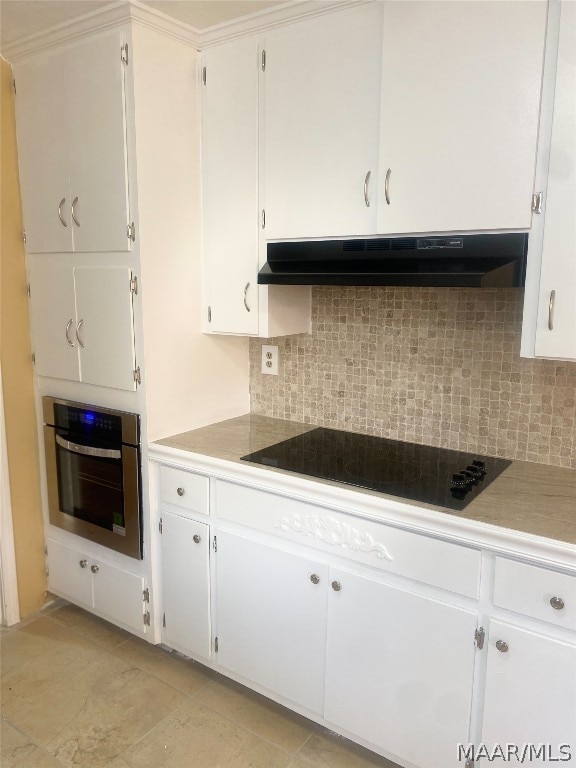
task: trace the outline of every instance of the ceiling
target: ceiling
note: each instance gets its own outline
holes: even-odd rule
[[[0,0],[0,43],[2,48],[20,39],[40,32],[111,4],[109,0]],[[272,0],[143,0],[144,4],[198,29],[202,29],[263,10],[270,7],[286,5],[286,1]]]

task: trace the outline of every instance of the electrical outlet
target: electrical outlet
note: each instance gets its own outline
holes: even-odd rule
[[[266,345],[262,345],[262,361],[261,368],[263,374],[278,375],[278,361],[279,355],[278,350],[278,346]]]

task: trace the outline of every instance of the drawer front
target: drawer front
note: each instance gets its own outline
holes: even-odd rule
[[[554,572],[544,568],[497,557],[495,567],[494,600],[495,605],[538,619],[571,629],[576,631],[576,576]]]
[[[479,597],[481,556],[478,550],[401,530],[382,524],[279,495],[223,481],[216,481],[216,513],[224,519],[247,526],[297,542],[402,576],[473,598]]]
[[[196,514],[209,515],[209,481],[208,477],[191,472],[165,466],[160,466],[160,496],[162,502],[172,504],[181,508],[184,516],[186,511]]]

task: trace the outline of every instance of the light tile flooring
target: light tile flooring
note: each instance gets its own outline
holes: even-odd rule
[[[76,766],[83,768],[399,768],[390,762],[339,737],[259,695],[191,661],[151,645],[63,601],[58,601],[39,615],[11,629],[3,628],[1,636],[1,742],[0,765],[4,768],[58,768]]]

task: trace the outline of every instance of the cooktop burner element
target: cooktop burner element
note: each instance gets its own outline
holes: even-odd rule
[[[404,498],[458,510],[462,509],[497,477],[511,462],[507,460],[490,457],[481,457],[467,453],[324,428],[317,428],[243,457],[245,461],[366,488]]]

